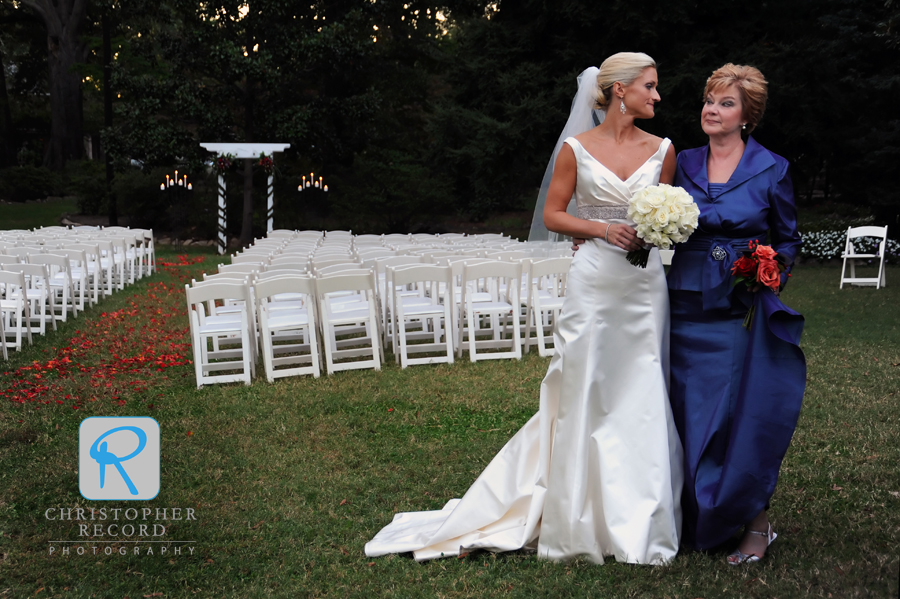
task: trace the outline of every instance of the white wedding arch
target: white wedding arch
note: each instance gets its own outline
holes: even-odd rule
[[[201,147],[216,154],[217,158],[229,154],[238,159],[252,159],[259,158],[261,153],[271,157],[276,152],[281,152],[290,147],[290,143],[248,143],[244,142],[228,143],[200,142]],[[225,199],[226,187],[223,174],[218,174],[218,225],[217,238],[218,252],[221,256],[227,252],[226,215],[226,206]],[[273,176],[270,172],[267,179],[267,232],[273,231],[274,195]]]

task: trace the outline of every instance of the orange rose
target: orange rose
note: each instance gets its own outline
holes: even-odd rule
[[[777,291],[780,285],[780,271],[778,263],[776,261],[769,259],[761,259],[759,265],[757,272],[757,282],[770,288],[774,291]]]
[[[762,260],[773,260],[777,254],[771,246],[761,245],[757,245],[753,255]]]

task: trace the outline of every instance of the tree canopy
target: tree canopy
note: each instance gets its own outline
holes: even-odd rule
[[[641,126],[672,139],[679,150],[706,143],[699,125],[700,95],[707,75],[726,62],[758,66],[770,82],[767,114],[754,135],[765,146],[791,160],[795,185],[802,202],[822,196],[868,205],[886,214],[899,212],[900,195],[890,178],[900,155],[900,118],[891,110],[900,82],[899,4],[891,0],[808,0],[705,4],[684,0],[612,1],[599,5],[584,0],[546,1],[313,0],[309,5],[269,0],[134,0],[0,1],[0,166],[37,160],[56,169],[82,154],[82,130],[101,137],[120,174],[138,164],[145,170],[177,166],[200,172],[208,159],[199,141],[278,141],[292,144],[278,171],[285,181],[313,169],[332,178],[331,216],[357,229],[388,230],[424,226],[450,213],[478,220],[495,211],[530,210],[553,144],[565,120],[579,71],[620,50],[645,51],[658,61],[662,99],[657,117]],[[98,22],[104,11],[113,23],[112,87],[115,114],[111,128],[100,125],[102,65]],[[252,219],[252,196],[245,195],[244,220]]]

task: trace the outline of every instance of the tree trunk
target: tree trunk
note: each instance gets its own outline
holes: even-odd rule
[[[253,215],[253,159],[243,159],[244,167],[243,177],[244,185],[244,196],[241,235],[240,243],[242,248],[249,247],[253,241],[252,227]]]
[[[13,166],[16,162],[16,153],[15,130],[13,125],[5,78],[5,69],[3,61],[2,48],[0,48],[0,168],[7,166]]]
[[[111,79],[112,61],[110,19],[109,10],[104,10],[102,18],[102,37],[104,66],[103,79],[104,114],[104,125],[108,136],[113,125]],[[117,199],[112,186],[114,173],[112,157],[105,146],[103,149],[103,156],[105,161],[106,181],[106,187],[108,202],[108,221],[110,226],[118,226],[118,220]]]
[[[241,247],[249,247],[253,241],[252,225],[253,221],[253,159],[244,159],[244,198],[241,237]],[[244,137],[246,141],[251,143],[255,141],[254,112],[255,92],[254,87],[255,83],[251,76],[246,76],[243,101],[244,105]],[[247,48],[252,48],[252,37],[248,26],[247,41]]]
[[[33,9],[42,19],[47,29],[51,118],[51,137],[44,158],[44,165],[54,170],[61,170],[67,160],[81,158],[84,154],[81,75],[74,70],[75,65],[86,60],[87,48],[81,37],[86,21],[87,0],[23,0],[24,4]]]

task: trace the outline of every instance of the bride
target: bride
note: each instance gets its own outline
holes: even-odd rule
[[[561,560],[580,556],[602,565],[605,555],[627,563],[663,564],[676,555],[681,524],[682,450],[667,399],[669,308],[663,267],[655,249],[646,270],[631,265],[624,256],[640,244],[625,214],[629,198],[643,187],[673,180],[676,154],[669,140],[648,134],[635,127],[635,119],[652,119],[658,96],[656,63],[643,53],[618,53],[582,73],[570,117],[550,164],[543,219],[549,231],[589,239],[575,255],[568,278],[568,291],[555,336],[556,351],[541,387],[539,412],[503,447],[462,499],[451,500],[441,511],[400,513],[364,547],[368,557],[411,551],[419,561],[480,549],[492,551],[535,550],[542,559]],[[578,217],[565,212],[574,193]],[[601,124],[593,128],[595,109],[599,109]]]

